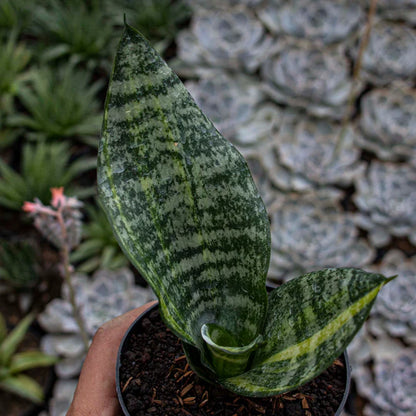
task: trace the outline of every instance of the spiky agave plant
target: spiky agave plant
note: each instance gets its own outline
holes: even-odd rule
[[[303,275],[277,288],[267,295],[265,284],[270,254],[270,233],[267,213],[243,158],[231,144],[223,138],[199,109],[178,78],[138,32],[126,25],[117,53],[108,92],[98,162],[98,183],[100,196],[121,247],[152,287],[159,299],[160,312],[166,324],[181,339],[190,365],[201,377],[242,395],[253,396],[270,396],[290,390],[308,381],[327,368],[346,347],[365,320],[381,287],[390,280],[379,274],[372,274],[354,268],[328,269]]]

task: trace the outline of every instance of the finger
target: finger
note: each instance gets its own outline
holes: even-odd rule
[[[115,372],[118,349],[124,334],[137,317],[157,302],[155,301],[133,310],[104,324],[97,332],[90,347],[82,369],[73,402],[67,416],[85,416],[89,415],[112,416],[120,415],[120,412],[116,391],[115,378]]]

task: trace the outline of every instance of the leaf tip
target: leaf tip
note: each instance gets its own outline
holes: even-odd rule
[[[390,277],[386,278],[386,280],[384,284],[386,284],[395,279],[399,276],[398,275],[399,274],[394,275]]]
[[[123,18],[124,26],[126,27],[127,26],[126,13],[123,13]]]

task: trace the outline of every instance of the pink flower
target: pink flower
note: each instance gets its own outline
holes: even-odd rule
[[[63,195],[64,189],[64,187],[61,187],[57,188],[52,188],[50,189],[52,194],[52,199],[51,203],[53,207],[57,208],[62,207],[65,203],[65,196]]]
[[[25,201],[22,210],[28,213],[37,215],[39,214],[43,214],[55,217],[56,215],[56,211],[55,211],[48,206],[44,206],[40,200],[36,198],[35,197],[35,202],[31,202]]]
[[[23,205],[22,210],[29,213],[33,213],[38,212],[40,207],[38,203],[36,203],[25,201]]]

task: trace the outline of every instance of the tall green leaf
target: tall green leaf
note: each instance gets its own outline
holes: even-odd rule
[[[34,316],[31,314],[21,320],[17,326],[13,329],[0,345],[0,364],[7,365],[12,356],[16,350],[18,346],[23,339],[27,332],[31,323],[33,322]]]
[[[25,351],[25,352],[14,354],[10,362],[9,370],[10,374],[14,374],[34,368],[39,367],[45,367],[50,366],[54,364],[58,361],[58,357],[47,355],[39,351]]]
[[[30,400],[36,403],[42,403],[44,399],[44,394],[42,389],[40,385],[33,379],[23,374],[21,374],[14,376],[10,376],[0,380],[0,388],[8,391]]]
[[[120,244],[132,262],[146,278],[159,298],[161,313],[165,321],[178,336],[192,345],[202,346],[201,326],[206,323],[214,323],[233,335],[240,346],[247,345],[257,337],[262,327],[267,306],[265,282],[269,259],[270,245],[269,223],[266,211],[243,158],[231,144],[222,137],[197,106],[178,78],[142,36],[131,27],[126,26],[117,51],[113,72],[108,91],[98,163],[98,183],[101,200]]]
[[[328,269],[307,274],[292,280],[272,291],[269,298],[268,318],[264,334],[266,342],[255,353],[250,370],[240,375],[221,381],[223,385],[234,392],[249,396],[269,396],[285,392],[305,383],[320,374],[340,355],[363,324],[381,287],[390,280],[381,275],[368,273],[358,269],[343,268],[345,269]]]

